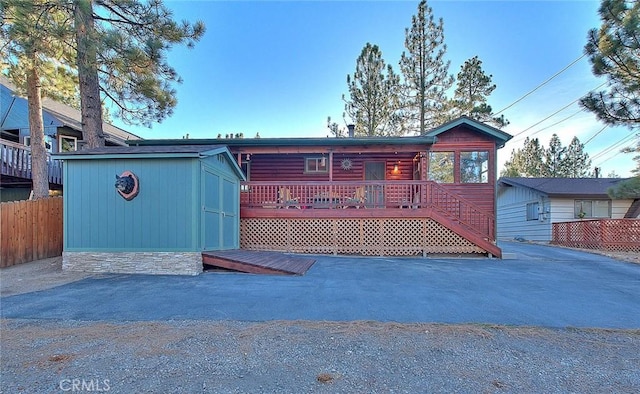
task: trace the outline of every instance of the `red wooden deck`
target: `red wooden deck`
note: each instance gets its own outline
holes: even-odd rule
[[[259,274],[294,275],[304,275],[309,268],[315,263],[315,259],[306,257],[293,256],[278,252],[258,251],[236,249],[234,250],[212,251],[206,251],[202,253],[203,264],[243,272]]]

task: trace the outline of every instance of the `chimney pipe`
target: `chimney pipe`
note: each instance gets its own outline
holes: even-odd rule
[[[348,136],[349,138],[353,138],[355,133],[355,125],[353,124],[349,124],[348,126],[347,124],[348,132]]]

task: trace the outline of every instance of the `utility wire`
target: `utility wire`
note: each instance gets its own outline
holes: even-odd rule
[[[586,141],[583,145],[585,146],[591,141],[598,135],[603,131],[609,127],[609,125],[606,125],[603,127]]]
[[[600,160],[595,166],[600,166],[610,160],[616,157],[617,157],[617,151],[616,154],[605,159]],[[620,149],[621,150],[628,148],[630,148],[636,144],[636,142],[635,141],[631,141],[628,145],[625,146]]]
[[[517,137],[536,126],[540,124],[566,109],[567,108],[579,101],[584,95],[583,95],[578,98],[561,108],[550,115],[539,121],[525,129],[513,135],[514,139],[510,142],[514,142],[523,139],[521,138],[515,139],[515,137]],[[598,89],[606,84],[606,82],[604,82],[597,87],[589,91],[592,91]]]
[[[632,133],[624,137],[620,140],[616,142],[604,149],[594,155],[594,156],[590,159],[595,160],[604,156],[621,145],[622,145],[628,142],[636,136],[636,132],[630,132]]]
[[[494,115],[498,115],[521,101],[545,85],[556,77],[561,74],[579,61],[587,55],[583,54],[561,70],[553,75],[530,91],[521,97],[511,104],[494,114]]]
[[[530,134],[529,136],[532,136],[545,130],[555,126],[565,121],[582,112],[584,111],[581,109],[572,114],[548,126],[542,128]]]

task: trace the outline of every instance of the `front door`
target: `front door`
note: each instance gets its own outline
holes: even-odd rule
[[[366,187],[366,207],[384,207],[384,188],[382,184],[368,184]],[[385,181],[385,162],[364,162],[365,177],[365,181]]]

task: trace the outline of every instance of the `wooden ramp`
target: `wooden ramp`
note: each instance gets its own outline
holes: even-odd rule
[[[236,250],[206,251],[202,253],[203,260],[203,264],[242,272],[258,274],[295,275],[302,275],[315,263],[315,259],[303,257],[293,256],[278,252],[245,250],[235,249]]]

